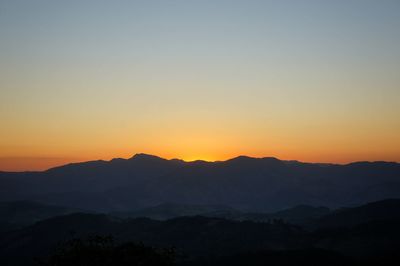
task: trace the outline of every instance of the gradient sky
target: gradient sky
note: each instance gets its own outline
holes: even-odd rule
[[[219,160],[243,154],[260,157],[267,156],[315,162],[347,162],[361,160],[379,160],[400,161],[400,0],[361,0],[225,1],[220,0],[176,1],[84,1],[0,0],[0,170],[36,170],[73,161],[127,157],[139,152],[149,153],[168,158]]]

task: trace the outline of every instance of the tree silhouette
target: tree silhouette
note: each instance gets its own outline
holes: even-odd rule
[[[175,250],[172,248],[157,248],[145,246],[141,243],[138,244],[129,242],[119,245],[115,245],[112,236],[101,236],[97,235],[85,239],[77,238],[72,239],[60,244],[53,254],[46,258],[38,261],[39,265],[44,266],[94,266],[170,266],[175,265]]]

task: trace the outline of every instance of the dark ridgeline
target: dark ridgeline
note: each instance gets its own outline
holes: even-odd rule
[[[0,232],[9,230],[10,229],[18,228],[26,226],[38,221],[42,220],[56,216],[59,216],[78,212],[83,210],[63,207],[61,206],[48,205],[30,201],[15,201],[11,202],[0,202],[0,226]]]
[[[268,221],[258,222],[248,220],[238,221],[222,218],[195,216],[180,217],[162,221],[153,220],[148,218],[118,218],[112,215],[77,213],[47,219],[26,227],[0,234],[0,257],[6,265],[33,265],[33,258],[38,258],[49,265],[72,265],[65,262],[75,261],[75,265],[138,265],[137,260],[151,261],[162,260],[153,265],[370,265],[398,265],[400,246],[400,200],[391,199],[373,203],[353,208],[339,209],[309,220],[308,225],[302,221],[304,226],[287,223],[283,218],[273,218]],[[115,241],[111,244],[103,243],[103,236],[112,236]],[[283,213],[287,216],[290,210],[274,213],[275,217]],[[104,258],[104,264],[99,264],[97,257]],[[124,252],[122,261],[113,258],[122,256],[120,252]],[[130,264],[124,264],[124,259],[134,261]],[[299,212],[295,207],[290,217]],[[84,260],[86,264],[77,264]],[[93,239],[87,243],[85,239]]]
[[[31,200],[51,204],[98,211],[128,211],[153,206],[167,202],[175,202],[180,204],[223,205],[246,211],[274,211],[302,204],[334,208],[344,206],[353,206],[382,199],[400,197],[400,164],[387,162],[361,162],[344,165],[303,163],[295,161],[282,161],[275,158],[253,158],[242,156],[222,162],[206,162],[202,161],[186,162],[179,160],[166,160],[152,155],[138,154],[129,159],[114,159],[110,161],[95,161],[65,165],[42,172],[34,172],[14,173],[0,172],[0,201]]]
[[[96,161],[66,165],[42,172],[0,173],[0,264],[10,266],[46,265],[50,266],[77,265],[115,266],[122,265],[177,265],[185,266],[208,265],[244,265],[248,266],[277,265],[400,265],[400,199],[400,170],[400,164],[385,162],[361,162],[344,165],[303,163],[294,161],[283,161],[273,158],[253,158],[242,156],[222,162],[167,160],[155,156],[139,154],[129,159],[116,159],[109,161]]]

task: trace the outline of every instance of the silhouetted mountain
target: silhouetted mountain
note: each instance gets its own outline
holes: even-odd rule
[[[29,201],[16,201],[14,202],[0,202],[0,222],[2,231],[7,231],[3,229],[5,228],[12,229],[32,224],[38,221],[46,219],[51,217],[64,215],[69,214],[74,212],[83,211],[81,210],[68,208],[59,206],[47,205]]]
[[[165,221],[158,221],[142,218],[130,220],[122,220],[104,215],[82,214],[72,214],[70,215],[57,217],[42,221],[21,230],[9,232],[0,236],[0,258],[10,262],[10,265],[28,265],[31,258],[37,256],[46,256],[60,241],[70,237],[73,231],[73,237],[86,237],[92,235],[112,235],[120,244],[129,241],[142,242],[146,245],[160,247],[176,247],[179,253],[189,258],[204,256],[220,256],[260,249],[290,249],[305,245],[306,236],[302,230],[296,227],[282,223],[271,224],[267,223],[239,222],[216,218],[208,218],[199,216],[178,218]]]
[[[199,216],[197,215],[205,216],[212,216],[207,214],[218,212],[230,211],[234,212],[235,210],[227,206],[215,205],[186,205],[180,204],[166,203],[151,207],[150,207],[131,212],[116,212],[110,213],[114,216],[125,218],[133,218],[144,217],[153,219],[158,220],[165,220],[185,216]]]
[[[291,224],[302,225],[310,223],[318,218],[330,213],[330,209],[325,207],[314,207],[306,205],[300,205],[280,211],[271,213],[253,212],[244,212],[227,206],[217,205],[191,205],[173,204],[163,204],[130,212],[113,212],[112,215],[123,218],[133,218],[144,217],[159,220],[163,220],[185,216],[194,216],[198,215],[206,217],[224,218],[229,220],[242,221],[267,222],[275,219],[279,219]]]
[[[242,211],[270,212],[301,204],[334,208],[342,206],[350,206],[383,199],[400,197],[400,164],[385,162],[361,162],[344,165],[303,163],[294,161],[282,161],[275,158],[254,158],[241,156],[225,161],[217,162],[166,160],[152,155],[138,154],[129,159],[114,159],[110,161],[96,161],[71,164],[41,172],[0,173],[0,201],[33,200],[41,202],[86,209],[106,211],[129,211],[158,205],[168,201],[186,205],[226,205]]]
[[[123,219],[101,214],[90,214],[78,213],[47,219],[25,228],[0,234],[0,259],[8,265],[30,265],[33,257],[48,255],[60,241],[73,237],[84,238],[93,235],[112,235],[119,245],[128,242],[143,242],[146,246],[159,247],[176,247],[180,265],[267,265],[322,265],[396,265],[400,260],[400,222],[398,208],[400,200],[384,200],[345,210],[340,210],[324,216],[317,221],[325,223],[321,228],[315,231],[307,231],[298,226],[290,225],[278,219],[267,222],[235,221],[218,218],[197,216],[183,217],[162,221],[152,220],[147,218]],[[307,206],[300,206],[292,209],[280,212],[290,217],[297,212],[308,211],[312,214],[318,216],[319,212]],[[332,223],[325,222],[331,218]]]
[[[385,221],[391,220],[398,221],[400,226],[400,199],[388,199],[380,201],[370,203],[358,207],[350,208],[340,209],[329,214],[324,216],[317,220],[317,225],[319,228],[330,227],[350,227],[361,224],[365,223]]]
[[[269,221],[275,219],[280,219],[288,223],[293,224],[305,226],[319,218],[330,213],[330,209],[326,207],[316,207],[305,205],[299,205],[294,207],[272,213],[268,213],[264,214],[260,213],[248,213],[242,216],[242,220],[249,220],[261,222]]]
[[[15,224],[10,223],[6,221],[0,221],[0,234],[4,232],[5,232],[17,229],[19,228],[19,226]]]

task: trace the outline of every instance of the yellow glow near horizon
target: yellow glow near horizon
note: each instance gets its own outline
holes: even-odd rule
[[[179,158],[186,160],[224,160],[240,155],[259,157],[271,156],[291,160],[342,163],[365,160],[400,161],[400,15],[400,1],[372,1],[364,6],[356,2],[332,1],[233,1],[180,1],[172,4],[167,1],[127,1],[117,4],[110,1],[93,6],[89,1],[21,1],[2,2],[0,21],[0,170],[41,170],[64,163],[121,157],[128,158],[137,153],[147,153],[170,159]]]

